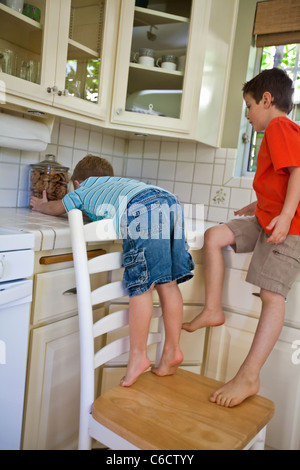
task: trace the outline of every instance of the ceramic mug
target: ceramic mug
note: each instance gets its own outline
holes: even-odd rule
[[[134,56],[134,61],[137,62],[137,60],[139,64],[146,66],[154,66],[155,56],[155,52],[153,49],[145,48],[141,48],[139,51],[139,53],[135,53]]]
[[[178,59],[177,56],[170,54],[166,54],[168,55],[164,55],[156,61],[156,65],[161,67],[162,68],[172,70],[176,70],[177,68]]]
[[[18,12],[22,13],[24,4],[24,0],[6,0],[6,5],[11,8]]]

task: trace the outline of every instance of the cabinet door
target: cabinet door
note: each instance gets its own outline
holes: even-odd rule
[[[4,84],[5,100],[9,102],[15,102],[15,97],[18,97],[18,103],[30,101],[51,104],[53,99],[52,95],[47,92],[47,88],[54,83],[56,68],[56,57],[60,4],[60,0],[35,0],[34,4],[41,11],[40,22],[35,20],[7,6],[0,3],[0,80]]]
[[[30,371],[28,379],[23,442],[22,449],[27,450],[48,450],[76,448],[79,418],[80,378],[79,338],[78,327],[78,317],[77,316],[32,331],[30,358]]]
[[[224,8],[224,0],[212,0],[212,4],[206,50],[205,53],[205,63],[203,71],[202,85],[199,109],[198,112],[198,126],[196,135],[196,139],[208,145],[216,146],[220,146],[223,132],[225,118],[230,116],[226,116],[226,108],[234,42],[239,2],[238,0],[226,0],[226,8]]]
[[[269,447],[280,450],[300,450],[300,411],[299,407],[300,399],[300,367],[297,361],[293,360],[293,353],[297,359],[297,351],[292,346],[299,344],[299,330],[284,326],[278,341],[262,369],[260,380],[261,381],[260,394],[274,401],[275,405],[275,415],[268,425],[266,443]],[[257,325],[258,320],[242,315],[226,312],[226,323],[219,327],[211,328],[208,342],[205,375],[226,382],[234,377],[249,352]]]
[[[73,111],[77,113],[103,119],[106,117],[108,105],[110,106],[117,31],[119,15],[119,0],[61,0],[59,24],[59,36],[57,62],[57,70],[55,82],[54,103],[55,107]]]
[[[201,85],[210,6],[210,0],[188,0],[184,1],[164,0],[149,0],[147,8],[135,6],[135,0],[122,0],[121,13],[113,104],[112,119],[114,123],[147,129],[153,129],[170,134],[176,132],[189,133],[193,125],[193,119],[197,115]]]

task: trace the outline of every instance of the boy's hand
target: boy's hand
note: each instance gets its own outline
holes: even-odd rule
[[[257,202],[256,200],[255,202],[254,202],[239,210],[234,212],[234,215],[237,216],[253,216],[255,213]]]
[[[278,244],[283,243],[287,236],[290,227],[291,221],[290,217],[287,216],[283,214],[280,214],[280,215],[274,218],[266,228],[268,230],[273,230],[272,234],[271,235],[267,240],[268,243],[277,245]]]
[[[40,212],[41,210],[41,206],[46,203],[48,202],[46,189],[45,191],[44,189],[42,199],[32,196],[30,198],[30,204],[29,204],[33,211],[37,211]]]

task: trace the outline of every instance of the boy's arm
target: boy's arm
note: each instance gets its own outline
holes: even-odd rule
[[[63,200],[52,201],[48,201],[46,191],[43,191],[43,198],[41,199],[38,198],[33,196],[30,197],[30,206],[34,212],[35,211],[40,212],[47,215],[58,216],[65,214],[66,212],[64,205],[62,201]]]
[[[294,216],[300,201],[300,167],[288,167],[290,174],[285,201],[280,215],[274,218],[266,228],[269,230],[273,230],[272,235],[268,238],[268,242],[272,244],[279,244],[283,242],[288,234],[291,222]]]

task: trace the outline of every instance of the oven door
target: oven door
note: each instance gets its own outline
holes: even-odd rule
[[[32,280],[23,280],[23,281],[0,283],[0,392],[0,450],[18,450],[21,446],[21,439],[26,371],[29,326],[30,310],[30,304],[32,297]]]

